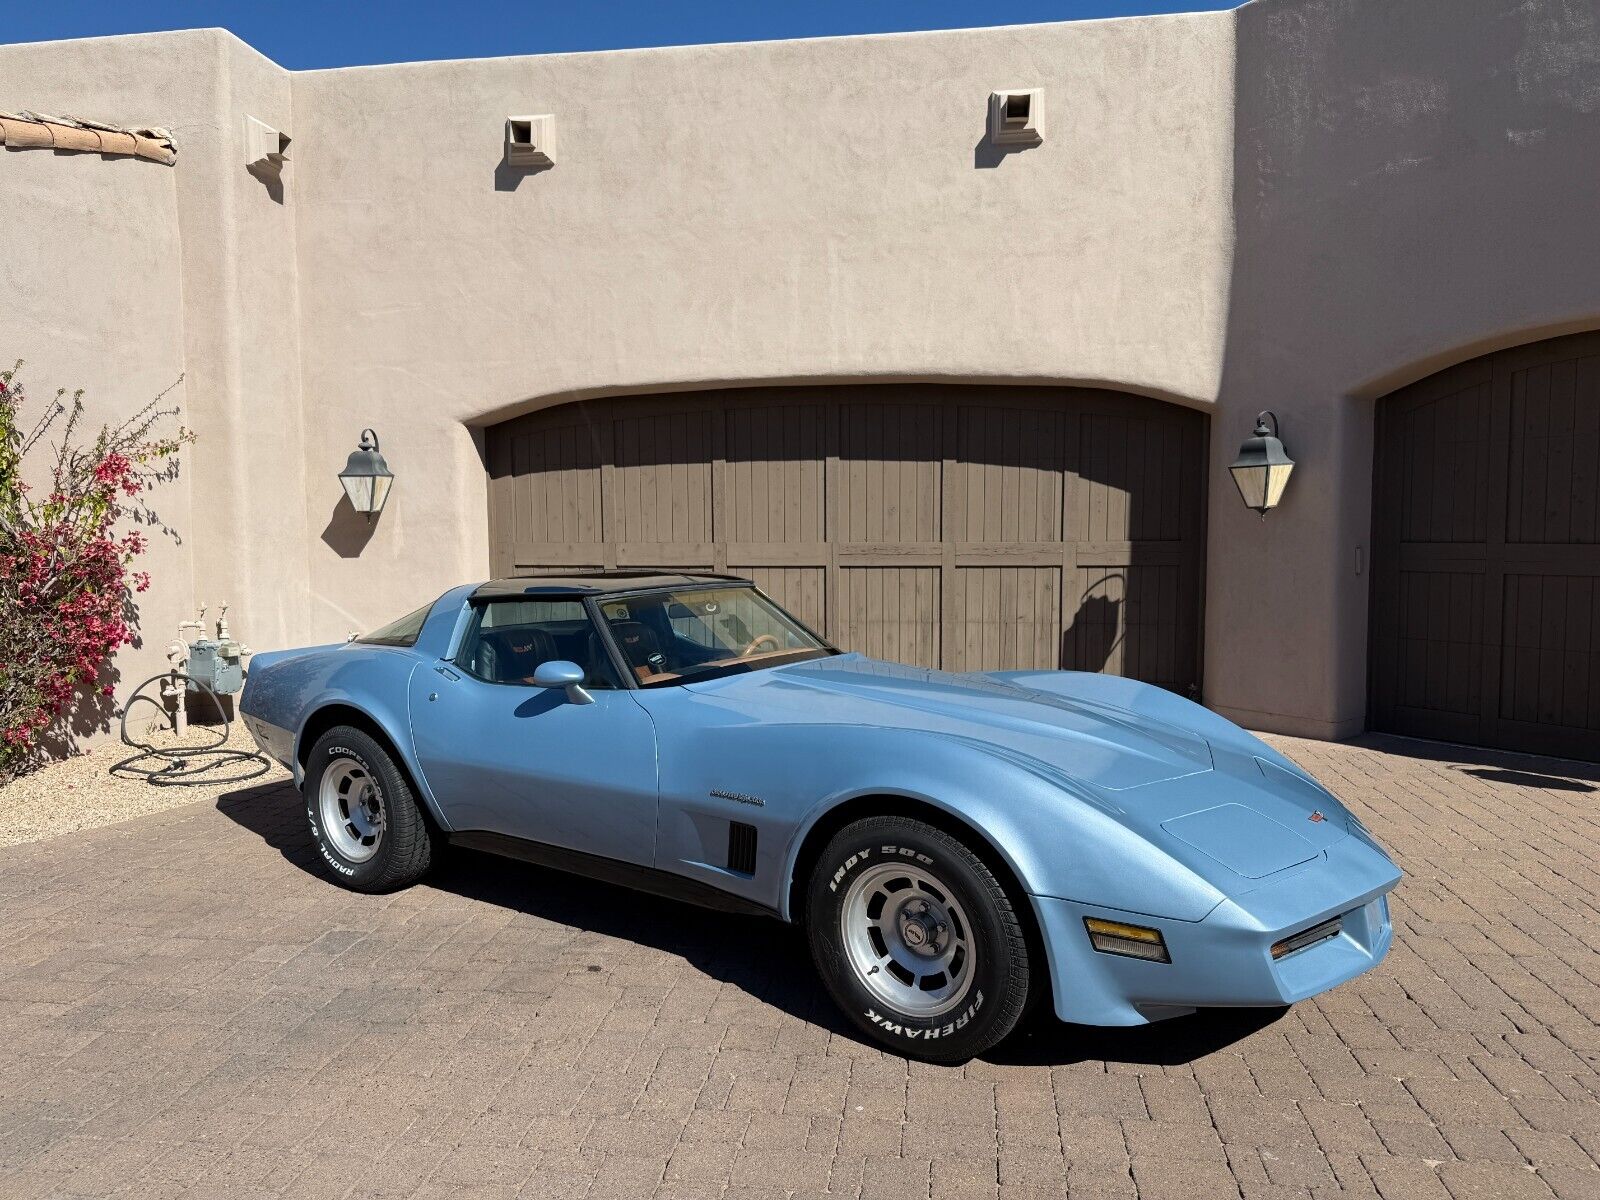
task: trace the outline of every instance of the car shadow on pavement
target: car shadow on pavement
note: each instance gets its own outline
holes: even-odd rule
[[[650,947],[682,958],[708,976],[739,988],[756,999],[841,1036],[858,1036],[844,1021],[814,973],[805,939],[798,928],[764,918],[719,912],[483,852],[450,847],[419,887],[433,888],[572,928]],[[218,798],[217,810],[261,839],[299,869],[327,881],[310,835],[299,794],[281,780],[275,784],[234,790]]]
[[[1041,1005],[1010,1038],[982,1057],[988,1062],[1014,1066],[1053,1066],[1087,1062],[1111,1062],[1129,1064],[1171,1066],[1187,1064],[1224,1049],[1274,1024],[1288,1012],[1287,1008],[1210,1009],[1144,1026],[1112,1028],[1063,1023]]]
[[[561,925],[643,945],[683,958],[698,970],[792,1016],[864,1045],[867,1040],[843,1018],[815,974],[804,935],[797,927],[762,918],[718,912],[482,852],[451,848],[420,887],[434,888]],[[1286,1009],[1217,1010],[1127,1030],[1063,1024],[1041,1003],[1010,1038],[982,1058],[1003,1065],[1060,1065],[1088,1061],[1175,1066],[1217,1051],[1275,1022]],[[299,794],[282,780],[224,793],[216,809],[307,873],[326,880],[307,827]]]
[[[1387,734],[1368,732],[1349,739],[1347,744],[1388,754],[1444,764],[1446,768],[1484,781],[1557,791],[1591,793],[1600,790],[1600,763],[1436,742]]]

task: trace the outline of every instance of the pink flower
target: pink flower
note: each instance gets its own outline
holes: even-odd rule
[[[139,468],[150,446],[168,443],[130,436],[148,410],[132,423],[103,429],[87,446],[68,436],[65,454],[52,473],[46,501],[27,500],[28,490],[15,473],[0,481],[0,498],[22,515],[0,529],[0,671],[6,686],[0,694],[0,782],[16,771],[32,753],[37,737],[90,695],[113,696],[113,685],[98,683],[116,650],[132,643],[138,630],[130,618],[132,596],[150,589],[150,573],[130,569],[131,562],[148,548],[147,532],[119,527],[123,517],[142,510],[129,502],[154,484]],[[0,386],[5,415],[15,414],[24,398],[19,385]],[[52,420],[68,410],[57,404]]]

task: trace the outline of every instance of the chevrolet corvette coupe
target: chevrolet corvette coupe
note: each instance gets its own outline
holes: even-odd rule
[[[333,879],[360,892],[392,890],[420,879],[447,843],[495,852],[722,909],[802,923],[821,979],[849,1019],[871,1038],[906,1056],[961,1062],[1005,1038],[1033,1001],[1047,1002],[1062,1021],[1133,1026],[1209,1007],[1288,1006],[1374,967],[1393,937],[1386,899],[1401,874],[1359,820],[1307,773],[1262,741],[1196,704],[1153,686],[1106,675],[1043,670],[956,674],[880,661],[834,648],[745,580],[726,576],[614,572],[565,578],[516,578],[460,587],[390,625],[344,644],[256,655],[241,702],[244,719],[261,749],[293,770],[320,859]]]

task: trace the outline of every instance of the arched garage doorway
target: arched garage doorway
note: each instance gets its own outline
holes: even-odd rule
[[[1206,420],[1201,414],[1147,398],[1085,389],[937,384],[728,389],[572,403],[487,429],[491,547],[496,574],[538,574],[577,569],[658,566],[743,573],[842,647],[911,663],[961,670],[1064,666],[1125,674],[1187,693],[1198,693]]]
[[[1600,760],[1600,334],[1583,334],[1512,349],[1464,363],[1395,393],[1378,404],[1376,427],[1369,724],[1375,729],[1438,739]]]

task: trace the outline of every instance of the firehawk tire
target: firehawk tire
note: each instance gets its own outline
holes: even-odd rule
[[[316,742],[308,758],[303,792],[310,829],[321,860],[331,877],[351,890],[376,894],[406,887],[423,877],[430,868],[434,851],[432,834],[405,774],[373,737],[357,728],[342,726],[331,729]]]
[[[879,817],[861,820],[837,832],[822,853],[807,888],[807,928],[814,961],[830,993],[849,1018],[876,1042],[904,1055],[933,1062],[963,1062],[994,1046],[1012,1031],[1026,1010],[1031,985],[1027,938],[1011,898],[982,859],[954,837],[934,827],[907,818]]]

